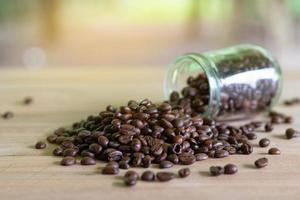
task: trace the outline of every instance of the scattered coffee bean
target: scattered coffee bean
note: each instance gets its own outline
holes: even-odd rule
[[[47,137],[47,141],[50,143],[54,144],[56,142],[57,136],[58,135],[51,135]]]
[[[160,163],[159,167],[163,169],[165,168],[169,168],[173,167],[173,163],[169,161],[165,160],[161,162]]]
[[[221,158],[228,157],[229,156],[229,152],[225,150],[221,149],[222,150],[216,150],[214,156],[216,158]]]
[[[224,168],[220,166],[211,166],[209,170],[211,175],[214,176],[218,176],[224,173]]]
[[[156,175],[157,179],[161,182],[166,182],[171,180],[175,178],[176,176],[174,173],[170,172],[158,172]]]
[[[287,139],[292,139],[293,138],[300,137],[300,132],[292,128],[288,128],[288,130],[287,128],[285,134]]]
[[[266,132],[270,132],[273,131],[274,127],[272,123],[269,122],[265,124],[265,130]]]
[[[189,165],[193,164],[196,160],[195,156],[190,153],[183,153],[178,156],[178,157],[181,164],[185,165]]]
[[[278,148],[274,147],[272,148],[270,148],[268,152],[270,155],[280,155],[281,153],[281,152]]]
[[[14,117],[14,116],[13,112],[9,111],[5,112],[2,116],[2,118],[6,119],[10,119]]]
[[[141,178],[141,180],[146,181],[150,181],[148,182],[152,181],[155,181],[155,174],[151,171],[148,170],[148,171],[143,172]]]
[[[256,159],[255,163],[254,163],[257,168],[262,168],[267,166],[268,164],[268,159],[266,158],[261,158],[257,160]]]
[[[96,162],[93,158],[89,157],[85,157],[81,159],[81,165],[95,165],[96,163]]]
[[[29,105],[33,103],[33,98],[31,97],[25,97],[23,101],[24,105]]]
[[[66,166],[70,166],[76,164],[76,161],[74,157],[66,156],[68,157],[64,157],[61,161],[61,165]]]
[[[115,175],[119,173],[119,167],[116,167],[112,165],[109,164],[105,166],[102,170],[102,174],[109,175]]]
[[[184,178],[190,175],[191,173],[190,169],[188,168],[183,168],[179,170],[178,173],[179,177]]]
[[[139,178],[139,175],[134,171],[127,171],[124,176],[124,181],[125,185],[129,186],[133,186],[136,185],[137,182]]]
[[[249,144],[249,143],[246,143],[242,144],[242,145],[240,149],[242,153],[242,154],[246,154],[247,155],[252,153],[253,152],[253,148],[252,145]]]
[[[35,148],[38,149],[45,149],[47,145],[46,144],[45,142],[40,141],[36,143]]]
[[[122,169],[129,169],[130,167],[128,163],[128,162],[121,160],[119,163],[119,168]]]
[[[270,142],[270,140],[266,138],[262,138],[259,142],[259,146],[261,147],[265,147],[269,146]]]
[[[62,156],[63,154],[63,149],[60,147],[58,147],[53,150],[53,155],[56,156]]]
[[[75,157],[77,155],[78,151],[78,150],[72,148],[68,148],[63,151],[63,155],[64,157],[68,156]]]
[[[232,164],[228,164],[224,166],[224,174],[234,174],[238,172],[238,167],[236,165]]]

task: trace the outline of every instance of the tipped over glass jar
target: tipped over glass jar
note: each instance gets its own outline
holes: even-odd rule
[[[282,76],[280,67],[275,59],[268,51],[261,47],[253,45],[238,45],[231,47],[199,54],[195,53],[186,54],[176,59],[172,66],[168,70],[165,80],[164,91],[166,96],[170,97],[170,102],[190,110],[191,114],[198,114],[219,120],[232,120],[248,118],[268,111],[275,105],[279,98],[281,92],[282,82]],[[177,93],[181,90],[181,94]]]

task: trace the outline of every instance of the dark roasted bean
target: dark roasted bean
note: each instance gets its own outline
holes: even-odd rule
[[[191,173],[190,169],[188,168],[183,168],[179,170],[178,173],[179,177],[184,178],[190,175]]]
[[[262,168],[267,166],[268,164],[268,159],[266,158],[261,158],[257,160],[256,159],[255,163],[254,163],[257,168]]]
[[[185,165],[189,165],[193,164],[196,160],[195,156],[193,154],[189,153],[183,153],[178,156],[178,157],[181,164]]]
[[[170,154],[167,156],[167,160],[168,160],[173,163],[176,164],[180,163],[179,162],[178,156],[175,154]]]
[[[102,150],[102,146],[98,144],[94,143],[89,146],[89,151],[95,154],[99,154]]]
[[[281,153],[281,152],[278,148],[274,147],[272,148],[270,148],[268,152],[270,155],[280,155]]]
[[[285,134],[287,139],[292,139],[293,138],[300,137],[300,132],[292,128],[288,128],[288,130],[287,128]]]
[[[6,119],[10,119],[14,117],[14,116],[13,112],[9,111],[5,112],[3,115],[2,113],[2,118]]]
[[[28,96],[29,97],[25,97],[23,101],[24,105],[29,105],[33,103],[33,98]]]
[[[238,172],[238,167],[236,165],[232,164],[228,164],[224,166],[224,174],[234,174]]]
[[[169,168],[173,167],[173,163],[171,161],[165,160],[161,162],[160,161],[160,166],[159,164],[160,168],[164,169],[165,168]]]
[[[95,154],[87,150],[83,150],[80,154],[82,157],[89,157],[94,158],[95,156]]]
[[[119,173],[119,168],[114,166],[115,165],[109,165],[109,164],[102,169],[102,174],[109,175],[115,175]]]
[[[74,157],[66,156],[68,157],[64,157],[61,161],[61,165],[66,166],[70,166],[76,164],[76,161]]]
[[[57,136],[58,135],[51,135],[47,137],[47,141],[50,143],[52,143],[52,144],[56,142]]]
[[[240,149],[242,154],[246,154],[247,155],[252,153],[253,152],[253,148],[252,145],[249,144],[249,143],[246,143],[242,144],[242,145]]]
[[[63,155],[64,157],[68,156],[75,157],[77,155],[78,151],[77,149],[69,148],[68,148],[63,151]]]
[[[62,156],[63,154],[63,149],[59,147],[55,148],[53,151],[53,155],[56,156]]]
[[[141,180],[151,182],[151,181],[155,181],[155,174],[153,172],[148,170],[149,171],[144,171],[141,176]]]
[[[157,179],[161,182],[166,182],[171,180],[175,178],[176,176],[174,173],[170,172],[158,172],[156,175]]]
[[[81,159],[81,165],[95,165],[96,163],[96,162],[93,158],[89,157],[85,157]]]
[[[109,142],[110,141],[106,138],[108,137],[103,136],[99,136],[98,139],[98,143],[103,147],[107,147]]]
[[[261,147],[265,147],[269,146],[270,142],[270,140],[266,138],[262,138],[259,142],[259,146]]]
[[[136,184],[139,178],[139,175],[134,171],[127,171],[124,176],[124,181],[125,185],[130,186],[132,186]]]
[[[38,149],[45,149],[47,145],[46,144],[45,142],[40,141],[36,143],[35,148]]]
[[[221,149],[222,150],[216,150],[214,156],[216,158],[221,158],[228,157],[229,156],[229,152],[225,150]]]
[[[196,161],[202,161],[208,159],[208,155],[204,153],[197,153],[199,154],[195,154]]]
[[[224,173],[224,171],[223,167],[219,166],[211,166],[209,169],[211,175],[214,176],[218,176]]]
[[[122,169],[129,169],[130,167],[128,163],[129,162],[127,162],[123,160],[122,159],[119,163],[119,168]]]
[[[273,124],[269,122],[270,123],[266,123],[265,126],[265,130],[266,132],[270,132],[274,129]]]

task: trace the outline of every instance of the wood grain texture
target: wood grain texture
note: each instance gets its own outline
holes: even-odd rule
[[[49,68],[33,71],[22,69],[0,69],[0,113],[10,110],[15,113],[15,117],[10,120],[0,119],[0,200],[17,199],[29,200],[42,199],[99,199],[108,200],[120,198],[124,200],[153,199],[247,199],[300,199],[300,138],[288,141],[283,137],[284,131],[288,126],[284,125],[278,125],[272,133],[258,132],[259,138],[266,137],[271,138],[271,146],[279,147],[283,154],[279,156],[270,156],[266,154],[268,148],[255,148],[254,154],[247,156],[236,155],[223,159],[212,159],[196,163],[191,167],[192,175],[185,179],[177,179],[167,183],[147,183],[139,182],[134,188],[127,188],[123,186],[120,177],[106,176],[100,174],[101,167],[105,165],[100,162],[95,166],[81,166],[63,167],[59,165],[60,158],[51,156],[52,146],[44,150],[35,150],[33,146],[37,140],[42,140],[56,128],[84,118],[91,114],[96,114],[108,104],[119,105],[126,103],[129,99],[142,99],[147,97],[155,101],[163,100],[162,84],[164,75],[164,69],[158,68]],[[290,71],[285,74],[283,95],[289,97],[300,96],[299,85],[300,71]],[[210,165],[224,165],[228,163],[236,163],[239,167],[238,175],[230,176],[210,177],[207,172]],[[290,107],[285,107],[278,105],[277,109],[295,116],[295,123],[291,126],[300,129],[300,106]],[[263,156],[269,157],[270,163],[268,167],[258,170],[253,168],[253,162],[258,158]],[[29,106],[25,106],[20,103],[25,96],[34,96],[34,103]],[[176,166],[170,170],[175,172],[182,166]],[[145,169],[135,169],[141,173]]]

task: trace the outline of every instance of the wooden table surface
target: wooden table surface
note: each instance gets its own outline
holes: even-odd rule
[[[60,158],[54,157],[50,154],[54,146],[49,146],[46,151],[32,148],[37,140],[42,140],[57,127],[68,125],[91,114],[96,114],[108,104],[121,105],[132,99],[140,100],[147,97],[155,101],[163,100],[162,84],[165,68],[142,68],[47,68],[32,71],[24,69],[0,69],[0,114],[8,110],[15,112],[15,117],[9,120],[0,119],[0,200],[19,199],[27,200],[42,199],[87,199],[91,200],[96,199],[110,200],[119,198],[123,200],[152,199],[247,199],[300,199],[300,138],[286,140],[283,136],[287,125],[278,125],[272,133],[258,132],[258,138],[267,137],[271,139],[271,146],[280,148],[283,154],[279,156],[271,156],[266,154],[267,148],[255,148],[253,155],[236,155],[221,159],[212,159],[196,163],[191,166],[192,175],[185,179],[176,179],[167,183],[148,183],[140,182],[133,188],[124,187],[119,176],[105,176],[100,174],[100,170],[105,164],[100,162],[93,166],[79,166],[63,167],[59,165]],[[300,71],[287,71],[285,77],[283,96],[288,97],[300,96],[299,86]],[[236,163],[239,167],[238,174],[231,176],[210,177],[207,172],[210,165],[224,165],[228,163]],[[291,126],[300,129],[300,106],[288,107],[278,105],[276,109],[295,116],[295,123]],[[258,157],[267,156],[270,163],[268,167],[258,170],[253,167],[253,163]],[[25,106],[20,103],[25,96],[34,96],[34,104]],[[174,166],[171,170],[176,172],[181,166]],[[136,171],[143,172],[143,168]],[[120,175],[124,174],[123,170]]]

